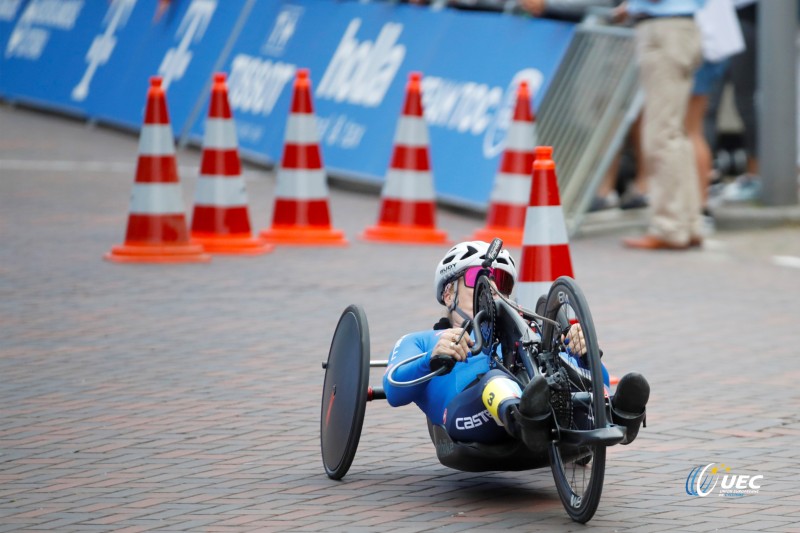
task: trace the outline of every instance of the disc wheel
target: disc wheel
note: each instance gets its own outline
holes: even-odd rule
[[[367,402],[370,358],[368,324],[363,309],[357,305],[348,306],[341,316],[333,336],[327,361],[322,398],[320,432],[322,460],[328,477],[337,480],[342,478],[350,468],[358,446]]]
[[[584,295],[573,279],[568,277],[560,277],[552,285],[545,304],[544,316],[559,323],[559,328],[545,321],[543,329],[543,347],[554,354],[553,363],[561,375],[567,377],[570,396],[569,407],[572,413],[559,421],[567,424],[566,429],[579,430],[588,430],[606,427],[605,396],[597,338],[591,315]],[[577,522],[585,523],[592,518],[598,506],[602,491],[604,477],[606,450],[604,445],[572,446],[555,441],[549,447],[551,467],[555,483],[561,500],[569,516]],[[566,350],[569,345],[563,341],[565,332],[575,324],[581,324],[587,352],[571,362]]]

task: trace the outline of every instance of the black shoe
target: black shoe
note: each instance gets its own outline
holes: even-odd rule
[[[546,379],[540,375],[536,375],[526,386],[522,394],[519,405],[519,412],[526,417],[538,417],[550,413],[550,390]]]
[[[632,193],[632,194],[624,196],[620,204],[620,208],[624,210],[635,209],[639,209],[648,207],[649,203],[646,196],[638,193]]]
[[[636,372],[632,372],[623,376],[619,382],[612,400],[612,405],[616,410],[626,414],[637,415],[643,413],[649,398],[650,390],[649,382],[640,374]]]
[[[645,408],[649,398],[650,390],[649,384],[641,374],[633,372],[623,376],[618,385],[614,396],[611,402],[612,419],[614,423],[625,428],[625,436],[621,444],[629,444],[635,440],[643,423],[646,427],[646,413]]]

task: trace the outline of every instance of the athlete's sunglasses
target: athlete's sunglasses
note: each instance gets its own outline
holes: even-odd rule
[[[511,294],[514,284],[514,280],[512,276],[504,270],[493,268],[489,268],[490,276],[495,282],[498,290],[507,297]],[[474,288],[479,273],[483,268],[479,266],[475,266],[467,269],[464,274],[465,285],[469,288]]]

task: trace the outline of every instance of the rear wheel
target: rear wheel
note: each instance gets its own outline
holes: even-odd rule
[[[548,295],[543,315],[559,323],[559,328],[548,322],[543,323],[543,349],[552,353],[552,370],[562,377],[562,391],[552,391],[553,405],[559,427],[574,430],[589,430],[606,427],[605,396],[597,339],[591,315],[584,295],[573,279],[568,277],[561,277],[554,282]],[[554,441],[550,446],[549,452],[552,471],[559,495],[568,514],[575,521],[585,523],[591,519],[599,504],[604,478],[606,447],[602,445],[576,446]],[[587,349],[586,354],[574,356],[568,352],[569,343],[564,341],[566,332],[575,324],[580,324]]]

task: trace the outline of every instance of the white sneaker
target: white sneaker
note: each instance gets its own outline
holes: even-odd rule
[[[722,193],[722,199],[728,203],[739,203],[752,202],[760,198],[762,186],[761,179],[759,176],[745,174],[737,178],[731,183],[726,185]]]
[[[702,219],[701,224],[702,224],[701,233],[703,237],[708,237],[714,234],[716,230],[714,218],[710,211],[704,209],[701,219]]]

